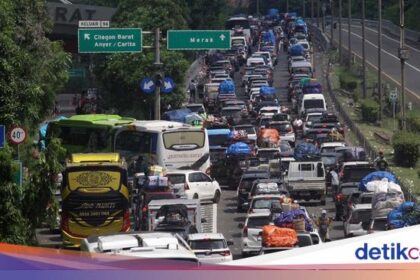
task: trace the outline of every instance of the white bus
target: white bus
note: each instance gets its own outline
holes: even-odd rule
[[[117,130],[114,135],[114,151],[119,153],[126,158],[129,163],[138,159],[140,155],[145,162],[153,157],[153,163],[170,169],[191,169],[203,171],[208,173],[210,169],[209,146],[209,141],[206,129],[196,128],[189,125],[177,122],[163,121],[136,121]]]

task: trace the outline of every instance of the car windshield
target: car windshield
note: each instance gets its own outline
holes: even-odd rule
[[[310,235],[298,235],[297,238],[298,236],[298,241],[299,247],[304,247],[313,245],[312,244],[312,239]]]
[[[167,176],[169,181],[173,184],[184,184],[186,182],[186,178],[184,174],[168,174]]]
[[[367,168],[365,167],[359,168],[355,167],[352,167],[348,168],[344,168],[344,172],[342,180],[344,182],[358,182],[362,179],[367,175],[375,171],[376,171],[376,169],[372,167]]]
[[[307,99],[309,100],[304,100],[304,108],[306,109],[323,108],[324,108],[324,100],[322,99]]]
[[[264,198],[262,199],[260,199],[254,200],[253,204],[252,209],[271,209],[272,205],[273,205],[277,206],[274,208],[281,208],[280,198]]]
[[[240,117],[241,115],[241,109],[229,110],[223,110],[222,108],[221,114],[222,116],[229,117]]]
[[[227,135],[209,135],[209,145],[212,146],[226,146],[227,144]]]
[[[349,187],[342,187],[341,189],[341,193],[345,195],[349,195],[354,192],[357,191],[358,191],[358,187],[351,186]]]
[[[221,249],[225,249],[227,246],[226,241],[222,239],[217,239],[219,240],[213,239],[205,239],[201,240],[191,240],[189,243],[190,246],[192,250],[208,250]]]
[[[266,225],[268,225],[271,221],[268,216],[264,216],[260,217],[250,217],[248,218],[247,227],[250,228],[261,228]]]
[[[336,163],[337,158],[334,156],[321,156],[322,161],[324,164],[325,165],[335,165]]]

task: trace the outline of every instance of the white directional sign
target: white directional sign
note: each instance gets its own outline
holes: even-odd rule
[[[79,28],[109,28],[110,24],[110,22],[109,21],[93,20],[81,20],[83,21],[79,21]]]

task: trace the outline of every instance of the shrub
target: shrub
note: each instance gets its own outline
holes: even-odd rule
[[[357,80],[350,74],[346,73],[341,73],[339,77],[340,87],[345,90],[352,92],[357,88],[358,84]]]
[[[420,110],[415,110],[407,113],[406,118],[407,131],[408,130],[414,132],[419,132],[420,130]]]
[[[377,104],[374,100],[368,99],[366,99],[361,102],[361,108],[362,120],[367,122],[374,123],[377,121],[379,109],[379,104]]]
[[[394,160],[397,165],[407,167],[415,167],[417,162],[420,155],[420,135],[416,133],[406,132],[400,132],[395,134],[392,141],[394,150]]]

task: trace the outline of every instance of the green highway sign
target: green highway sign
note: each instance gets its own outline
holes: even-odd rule
[[[167,30],[167,50],[186,50],[219,49],[230,49],[231,47],[230,31],[226,30]]]
[[[142,52],[142,29],[138,28],[84,28],[78,30],[78,41],[79,53],[105,53]]]

